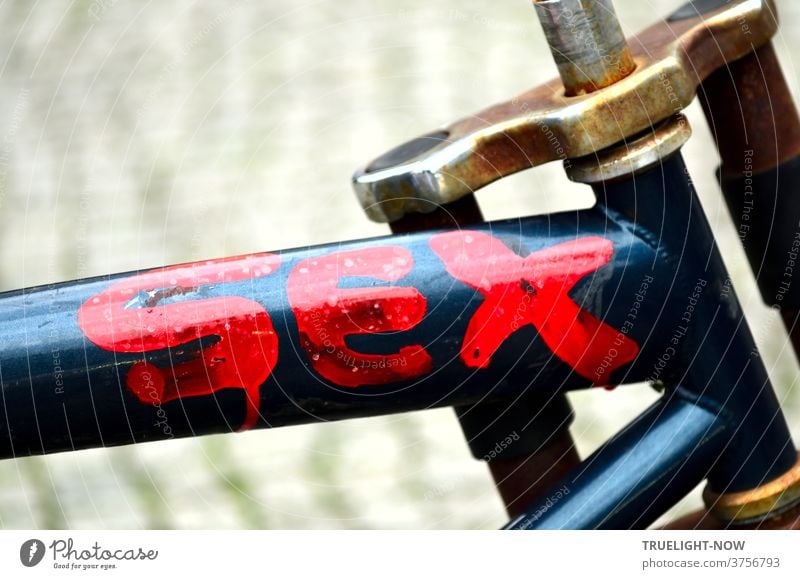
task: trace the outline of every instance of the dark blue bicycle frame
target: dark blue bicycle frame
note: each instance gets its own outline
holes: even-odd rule
[[[706,477],[715,492],[749,490],[788,471],[796,462],[796,452],[779,405],[679,153],[644,174],[595,188],[598,202],[593,209],[476,225],[468,230],[489,234],[522,257],[546,248],[590,236],[610,240],[615,251],[607,263],[579,281],[568,295],[585,311],[635,341],[640,346],[636,359],[613,372],[613,384],[653,382],[664,386],[664,397],[509,525],[513,528],[644,528]],[[451,277],[429,243],[437,230],[279,253],[281,266],[272,276],[204,286],[202,299],[242,295],[268,312],[278,339],[277,363],[258,391],[259,427],[273,427],[477,403],[511,404],[532,392],[543,400],[565,391],[591,387],[593,383],[554,355],[532,326],[521,327],[507,338],[485,368],[470,368],[459,361],[459,350],[471,318],[485,298],[481,291]],[[91,342],[77,322],[80,306],[131,273],[8,292],[0,296],[0,455],[5,458],[234,431],[246,420],[246,392],[233,387],[160,404],[145,404],[126,388],[126,375],[141,361],[168,370],[209,346],[208,339],[141,353],[112,352]],[[362,277],[343,278],[338,287],[415,287],[428,303],[424,319],[406,331],[349,335],[348,346],[355,350],[380,355],[423,343],[432,361],[432,371],[409,380],[347,389],[318,374],[301,341],[297,320],[285,287],[300,262],[338,252],[397,246],[412,255],[414,264],[407,275],[391,283]],[[163,304],[194,299],[180,292],[166,293]],[[541,409],[530,407],[532,418]]]

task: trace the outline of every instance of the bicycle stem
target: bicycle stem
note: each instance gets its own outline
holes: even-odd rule
[[[533,4],[557,66],[567,97],[590,93],[613,84],[629,75],[636,67],[613,6],[611,0],[534,0]]]

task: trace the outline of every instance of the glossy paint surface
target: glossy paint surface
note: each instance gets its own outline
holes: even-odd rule
[[[636,300],[643,281],[657,274],[661,262],[653,248],[617,216],[597,209],[475,226],[459,233],[438,231],[206,262],[12,292],[0,297],[0,330],[8,338],[0,347],[3,410],[0,414],[0,454],[12,456],[239,430],[243,428],[286,425],[517,397],[522,389],[553,391],[644,380],[659,349],[646,346],[650,328],[665,311],[666,292],[654,285],[647,301]],[[640,323],[630,324],[631,311]]]

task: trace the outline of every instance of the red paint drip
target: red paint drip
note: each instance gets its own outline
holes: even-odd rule
[[[399,247],[377,247],[337,253],[303,261],[294,268],[289,277],[287,287],[288,297],[297,321],[302,346],[307,353],[315,370],[323,377],[340,386],[351,387],[382,384],[415,378],[429,372],[433,365],[429,355],[421,345],[407,346],[392,354],[367,354],[352,350],[345,343],[346,335],[371,334],[408,330],[421,322],[426,310],[426,299],[413,287],[370,287],[341,289],[337,286],[342,278],[357,276],[369,277],[385,281],[397,281],[409,273],[413,266],[413,257],[406,249]]]
[[[482,232],[458,231],[434,235],[430,242],[431,249],[441,258],[450,274],[481,293],[485,298],[469,322],[461,351],[461,358],[468,367],[486,368],[500,346],[513,332],[528,324],[535,326],[541,338],[556,356],[593,383],[634,359],[640,350],[635,342],[581,308],[567,294],[581,278],[609,262],[613,254],[613,242],[599,237],[586,237],[541,250],[522,258],[513,252],[495,237]]]
[[[277,362],[278,340],[268,314],[261,304],[241,297],[227,296],[160,304],[163,300],[182,294],[194,294],[203,286],[255,279],[274,273],[280,264],[280,257],[272,254],[257,254],[158,269],[119,281],[85,302],[78,311],[78,323],[88,339],[101,348],[118,353],[141,353],[180,346],[205,337],[217,336],[218,342],[190,354],[192,358],[164,369],[147,362],[136,362],[126,376],[126,386],[143,403],[160,404],[187,397],[208,395],[225,388],[242,388],[246,395],[246,417],[239,430],[250,429],[259,419],[259,387],[267,378]],[[138,297],[142,302],[133,307],[125,307]],[[142,300],[140,293],[146,291],[147,297]],[[185,356],[185,352],[177,351],[174,355]]]

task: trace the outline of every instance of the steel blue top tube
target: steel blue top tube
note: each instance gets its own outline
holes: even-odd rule
[[[486,224],[459,231],[403,235],[147,272],[121,275],[17,291],[0,296],[0,377],[1,382],[0,455],[6,457],[229,431],[246,426],[276,426],[394,412],[518,396],[520,386],[551,391],[646,379],[652,375],[664,348],[652,338],[660,320],[676,316],[683,304],[667,298],[673,271],[648,238],[621,217],[598,209]]]

